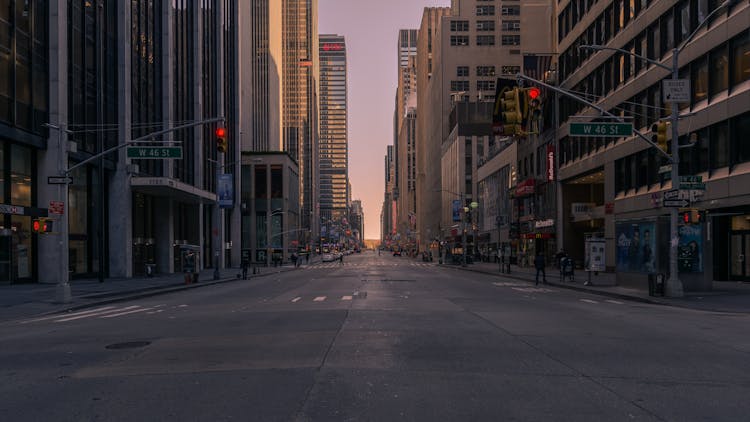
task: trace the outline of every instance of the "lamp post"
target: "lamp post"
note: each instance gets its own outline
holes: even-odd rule
[[[578,48],[597,50],[610,50],[627,54],[648,62],[671,72],[671,80],[676,82],[679,78],[679,54],[689,43],[706,22],[722,9],[734,6],[740,0],[726,0],[708,14],[696,27],[693,32],[684,39],[681,44],[672,49],[672,63],[671,68],[659,62],[630,52],[626,50],[598,45],[583,45]],[[679,279],[678,260],[679,229],[678,224],[678,209],[673,206],[670,210],[670,240],[669,277],[665,284],[666,295],[672,297],[680,297],[684,296],[683,285]],[[680,184],[679,165],[679,112],[676,100],[672,101],[670,121],[672,126],[671,132],[671,146],[672,150],[671,159],[671,177],[672,189],[678,189]]]

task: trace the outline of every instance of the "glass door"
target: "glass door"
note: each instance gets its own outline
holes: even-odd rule
[[[750,281],[750,231],[733,231],[730,238],[730,277],[732,280],[745,281]]]

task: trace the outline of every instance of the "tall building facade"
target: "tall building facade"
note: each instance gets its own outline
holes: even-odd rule
[[[750,281],[750,261],[746,259],[750,239],[746,234],[750,228],[750,190],[746,181],[750,175],[750,150],[746,141],[750,134],[750,4],[743,1],[722,8],[727,2],[701,0],[628,1],[570,2],[557,10],[557,40],[559,44],[559,80],[562,88],[586,94],[588,99],[609,112],[632,120],[634,129],[649,136],[653,124],[669,116],[673,107],[679,108],[679,175],[702,179],[705,190],[692,197],[690,206],[705,213],[702,223],[679,226],[678,266],[684,291],[709,290],[724,280]],[[599,233],[606,241],[606,267],[617,272],[618,283],[645,289],[648,272],[667,272],[669,265],[669,209],[662,206],[663,192],[677,188],[668,174],[659,170],[667,161],[650,145],[635,136],[616,138],[579,138],[568,135],[570,122],[594,114],[592,108],[562,97],[559,102],[560,129],[557,133],[559,172],[561,194],[558,219],[567,223],[559,227],[563,248],[577,260],[584,260],[585,235]],[[595,51],[578,48],[589,43],[621,49],[671,67],[673,48],[683,48],[679,58],[679,77],[690,81],[689,101],[682,103],[666,102],[662,94],[662,81],[673,78],[670,72],[633,55],[610,51]],[[685,44],[687,36],[697,30],[695,36]],[[718,6],[717,13],[705,21]]]
[[[238,103],[231,93],[238,92],[237,4],[232,1],[81,1],[2,2],[0,22],[16,32],[15,42],[29,42],[30,49],[15,46],[12,57],[0,44],[0,60],[15,60],[14,78],[2,77],[3,82],[14,80],[13,95],[0,91],[7,107],[0,107],[1,169],[9,174],[4,180],[19,181],[1,188],[4,206],[0,257],[4,281],[33,281],[54,282],[69,277],[128,277],[145,274],[148,268],[164,274],[181,270],[183,252],[189,249],[199,254],[198,268],[232,265],[233,251],[223,248],[234,238],[239,219],[239,211],[230,195],[225,208],[217,208],[217,175],[237,186],[238,174],[228,165],[217,168],[217,160],[232,163],[238,158]],[[181,158],[145,159],[124,147],[136,139],[140,146],[180,146]],[[32,217],[47,217],[54,227],[50,234],[35,234],[29,230]],[[217,152],[214,131],[220,125],[227,127],[228,150],[221,158]],[[67,186],[46,184],[48,176],[59,176],[67,169],[73,183]],[[219,117],[225,119],[172,131],[183,124]],[[117,146],[117,150],[97,158],[98,153]],[[46,271],[39,271],[42,256]]]
[[[311,231],[301,234],[303,244],[307,245],[318,236],[319,209],[318,126],[319,120],[318,77],[320,68],[318,30],[318,0],[282,0],[283,11],[283,148],[299,164],[300,187],[301,225]]]
[[[349,192],[348,191],[348,133],[347,110],[347,59],[345,37],[338,35],[321,34],[319,51],[320,65],[320,98],[319,161],[320,175],[319,194],[321,219],[338,223],[347,217]]]
[[[551,54],[553,47],[551,35],[554,10],[554,1],[550,0],[509,1],[457,0],[452,2],[451,8],[436,17],[434,12],[424,14],[419,37],[418,58],[417,121],[418,201],[417,226],[422,243],[447,236],[449,221],[440,221],[446,209],[450,209],[454,200],[463,199],[467,202],[476,202],[479,196],[477,175],[480,159],[488,149],[497,149],[497,141],[487,126],[484,132],[474,128],[464,133],[457,133],[456,104],[468,102],[485,103],[494,101],[497,78],[513,79],[522,69],[524,54]],[[461,155],[455,157],[456,168],[449,172],[431,163],[443,162],[445,153]],[[442,174],[452,174],[455,180],[442,180]]]

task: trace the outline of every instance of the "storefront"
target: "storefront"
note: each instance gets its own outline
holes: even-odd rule
[[[709,227],[712,253],[713,267],[713,279],[719,281],[733,281],[750,282],[750,209],[746,207],[738,207],[716,210],[712,210],[707,214],[706,223]],[[701,245],[691,245],[695,247]]]

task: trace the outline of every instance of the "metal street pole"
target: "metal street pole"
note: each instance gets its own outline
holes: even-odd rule
[[[665,289],[665,295],[669,297],[680,297],[684,296],[682,283],[679,279],[678,260],[679,229],[678,222],[678,209],[674,207],[670,207],[670,231],[669,276],[666,282]],[[672,189],[678,189],[680,184],[679,165],[679,154],[678,103],[672,101],[671,106],[672,140],[671,139],[672,159],[671,179]],[[678,63],[679,49],[674,47],[672,61],[672,80],[678,80],[679,67]]]
[[[216,200],[214,204],[213,223],[213,235],[214,255],[214,264],[213,279],[217,281],[220,277],[220,264],[221,248],[224,245],[220,245],[222,237],[220,233],[222,229],[221,225],[223,210],[220,206],[219,202],[220,194],[220,178],[222,173],[222,169],[224,165],[224,152],[217,152],[216,179]]]
[[[462,193],[461,198],[464,214],[462,217],[462,267],[467,267],[467,261],[466,257],[467,257],[466,251],[467,247],[466,224],[466,218],[468,213],[465,204],[465,197]]]

